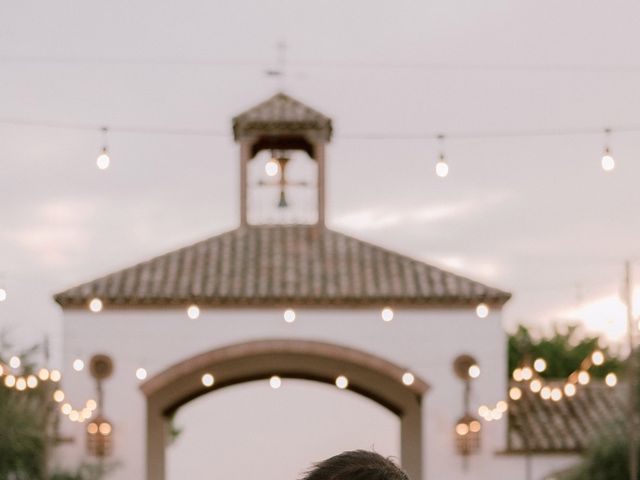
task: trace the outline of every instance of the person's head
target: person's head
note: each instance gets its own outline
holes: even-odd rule
[[[353,451],[347,451],[315,464],[313,468],[306,473],[302,480],[409,480],[408,476],[392,461],[374,452],[361,450],[355,450]]]

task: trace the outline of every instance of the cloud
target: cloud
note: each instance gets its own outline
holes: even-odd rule
[[[448,203],[430,204],[412,208],[408,207],[404,208],[398,206],[374,207],[346,213],[335,218],[332,223],[350,230],[369,231],[380,230],[403,225],[418,225],[443,221],[457,217],[461,217],[477,211],[503,202],[513,196],[507,192],[488,195],[485,199],[475,200],[467,200]]]
[[[92,216],[94,208],[85,202],[62,200],[55,200],[39,205],[34,212],[35,221],[26,226],[7,230],[3,236],[10,241],[16,244],[19,249],[26,250],[30,256],[35,256],[37,261],[48,267],[58,267],[68,264],[71,257],[89,247],[90,237],[86,224]]]

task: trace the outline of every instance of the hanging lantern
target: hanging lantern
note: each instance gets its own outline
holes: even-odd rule
[[[471,415],[466,414],[457,421],[455,429],[456,437],[456,446],[459,454],[466,456],[477,452],[480,447],[480,433],[482,426],[480,421]]]
[[[113,447],[113,425],[105,417],[99,416],[93,419],[87,426],[86,434],[87,444],[87,450],[89,454],[101,458],[107,457],[111,454]]]

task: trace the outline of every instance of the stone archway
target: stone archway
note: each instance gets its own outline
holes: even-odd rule
[[[349,378],[349,389],[371,399],[399,416],[401,427],[401,464],[413,480],[422,480],[422,397],[429,388],[427,383],[416,376],[412,385],[404,385],[402,379],[405,369],[379,357],[356,349],[315,341],[285,339],[253,341],[219,348],[190,358],[172,366],[143,383],[140,387],[147,399],[146,465],[147,480],[165,480],[165,449],[167,430],[167,418],[181,406],[200,396],[224,387],[277,375],[286,378],[306,379],[332,384],[337,376],[343,374]],[[215,377],[215,385],[209,389],[201,384],[202,375],[210,371]]]

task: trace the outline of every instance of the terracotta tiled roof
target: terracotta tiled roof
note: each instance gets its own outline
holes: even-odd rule
[[[320,132],[325,141],[329,140],[332,130],[331,119],[297,100],[283,93],[278,93],[269,99],[246,111],[234,117],[233,122],[234,135],[237,140],[240,135],[252,132],[269,133],[267,132],[293,134],[302,130],[315,130]]]
[[[182,305],[193,302],[203,305],[403,305],[472,306],[482,301],[495,306],[501,305],[510,298],[510,294],[328,229],[299,225],[277,225],[239,228],[70,289],[56,295],[55,299],[61,306],[80,306],[96,296],[107,305]]]
[[[509,401],[509,427],[508,448],[509,452],[536,452],[540,453],[573,452],[582,452],[596,435],[604,435],[624,432],[625,393],[626,389],[624,384],[612,389],[601,382],[594,382],[586,386],[579,386],[576,396],[563,398],[557,402],[542,399],[539,394],[534,394],[522,385],[514,384],[522,389],[523,394],[522,399]]]

